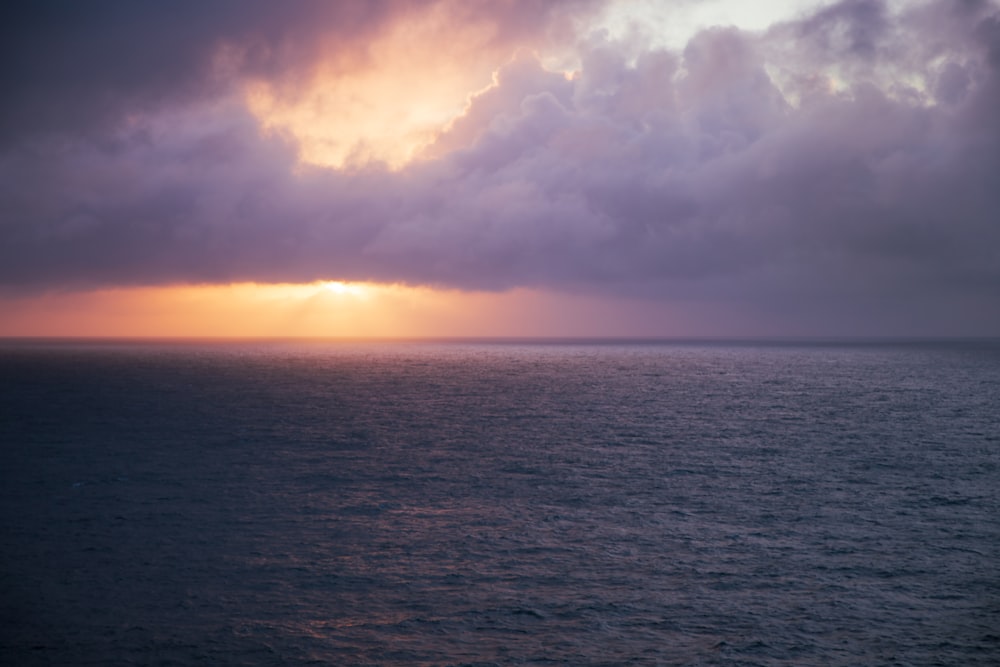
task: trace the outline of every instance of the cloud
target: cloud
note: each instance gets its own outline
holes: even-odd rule
[[[36,133],[66,133],[106,131],[115,125],[123,114],[154,111],[163,107],[215,94],[226,87],[226,74],[273,73],[315,57],[320,42],[319,24],[335,36],[350,36],[361,41],[385,19],[381,3],[356,4],[303,2],[278,10],[273,3],[255,1],[201,3],[184,1],[167,6],[160,3],[99,0],[93,3],[49,2],[6,6],[0,19],[0,75],[7,102],[0,113],[0,140],[5,145]],[[225,51],[227,63],[220,62]]]
[[[212,79],[222,43],[241,54],[231,76],[295,82],[319,53],[330,53],[330,28],[345,39],[342,53],[363,54],[364,39],[408,11],[428,11],[418,3],[302,5],[288,16],[271,4],[252,6],[233,24],[226,4],[210,4],[216,14],[190,38],[197,44],[168,65],[169,44],[152,44],[146,60],[120,69],[94,55],[68,70],[43,58],[7,88],[17,93],[0,124],[0,203],[0,283],[10,290],[186,282],[372,280],[474,289],[547,288],[583,293],[728,303],[805,328],[862,326],[870,317],[897,331],[927,317],[957,318],[967,332],[1000,331],[1000,121],[1000,9],[990,2],[928,2],[900,11],[875,0],[847,0],[759,33],[723,27],[701,31],[680,52],[615,41],[600,33],[577,32],[578,69],[570,78],[543,65],[544,40],[567,37],[574,5],[541,11],[535,3],[472,4],[456,21],[476,20],[498,26],[484,37],[516,54],[419,159],[395,171],[375,162],[345,170],[302,165],[293,134],[264,130],[233,84]],[[100,4],[106,19],[136,42],[131,26],[155,19],[138,10]],[[48,105],[57,98],[90,87],[78,115]],[[79,45],[109,26],[90,16],[68,40]],[[321,31],[307,9],[337,13]],[[33,85],[29,74],[55,77]],[[304,38],[282,41],[301,26]]]
[[[97,0],[83,4],[69,0],[49,0],[45,2],[5,6],[0,11],[0,77],[6,102],[0,110],[0,147],[24,138],[26,134],[110,131],[125,114],[154,113],[162,108],[228,93],[234,84],[249,77],[281,83],[281,93],[292,96],[318,65],[336,72],[349,72],[367,66],[372,42],[394,26],[414,22],[434,13],[445,14],[451,25],[489,24],[477,46],[489,50],[565,30],[566,16],[594,4],[591,0],[564,0],[552,3],[525,3],[441,0],[350,0],[346,2],[303,0],[283,6],[267,0],[182,0],[168,4],[147,1]]]

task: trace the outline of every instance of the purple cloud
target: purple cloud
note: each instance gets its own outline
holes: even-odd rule
[[[299,165],[291,138],[266,133],[227,88],[200,72],[220,42],[270,45],[265,52],[282,54],[283,31],[312,21],[282,14],[288,26],[256,31],[257,21],[274,26],[272,4],[234,24],[226,21],[228,5],[212,4],[216,22],[190,37],[197,45],[171,68],[156,65],[172,48],[156,43],[146,64],[158,75],[138,83],[143,66],[94,76],[95,96],[83,95],[81,117],[47,106],[80,89],[57,77],[52,83],[18,83],[11,109],[0,122],[0,282],[8,291],[185,282],[371,280],[479,289],[534,287],[588,293],[732,304],[787,323],[790,330],[922,331],[935,318],[949,318],[962,333],[1000,333],[1000,26],[1000,10],[989,2],[928,2],[897,13],[875,0],[848,0],[758,34],[718,27],[696,34],[681,53],[617,42],[599,34],[582,35],[577,44],[581,67],[571,81],[524,52],[500,70],[495,81],[419,160],[396,172],[377,165],[340,171]],[[268,76],[287,77],[314,56],[307,38],[282,55],[242,61],[233,76],[271,66]],[[511,45],[529,29],[540,40],[545,20],[515,21],[519,5],[496,15]],[[363,34],[390,17],[373,7],[343,34]],[[35,72],[71,74],[43,62]],[[40,108],[37,123],[24,119]]]

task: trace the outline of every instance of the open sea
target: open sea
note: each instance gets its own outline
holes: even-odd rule
[[[1000,341],[831,343],[610,341],[276,342],[0,341],[0,665],[1000,665]]]

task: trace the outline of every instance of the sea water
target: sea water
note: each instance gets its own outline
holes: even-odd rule
[[[995,665],[1000,663],[1000,342],[935,343],[461,342],[277,342],[241,343],[9,341],[0,345],[0,661],[10,665]]]

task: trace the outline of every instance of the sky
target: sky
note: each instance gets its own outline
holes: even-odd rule
[[[0,336],[908,336],[1000,336],[1000,4],[994,0],[551,0],[318,0],[44,1],[0,8]]]

